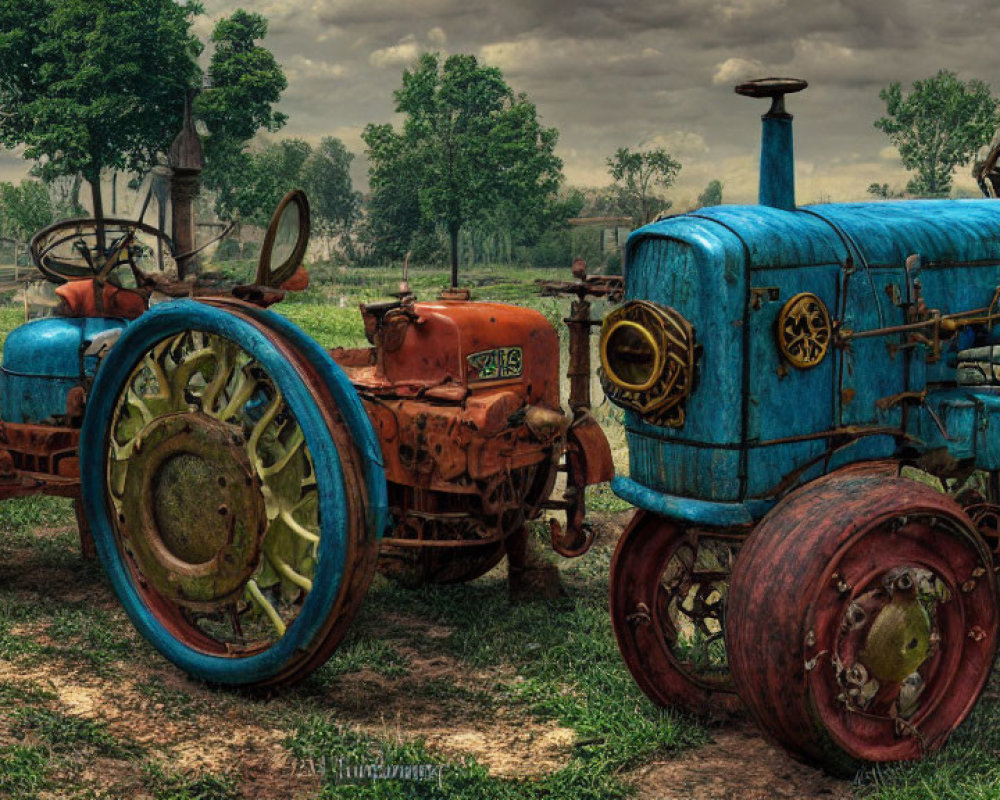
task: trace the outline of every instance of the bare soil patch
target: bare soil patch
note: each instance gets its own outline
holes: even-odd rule
[[[783,751],[768,743],[752,726],[745,722],[733,727],[715,731],[713,743],[680,754],[669,761],[655,762],[640,769],[634,775],[639,789],[638,800],[775,800],[786,798],[790,800],[848,800],[853,797],[850,783],[832,778],[822,772],[795,761]]]

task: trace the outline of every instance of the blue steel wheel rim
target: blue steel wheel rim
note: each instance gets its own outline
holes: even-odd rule
[[[84,507],[91,525],[97,548],[118,597],[138,630],[169,660],[193,676],[212,682],[238,685],[266,682],[288,669],[317,647],[327,619],[344,582],[344,567],[349,523],[343,511],[347,503],[341,460],[312,393],[272,341],[251,324],[217,308],[191,301],[176,301],[156,307],[127,329],[101,366],[91,394],[81,440]],[[304,435],[311,456],[317,484],[321,531],[316,568],[311,588],[295,618],[278,640],[264,651],[242,657],[226,657],[208,654],[179,641],[148,607],[119,546],[109,507],[105,452],[119,395],[141,360],[154,345],[191,329],[229,339],[260,364],[282,393]]]

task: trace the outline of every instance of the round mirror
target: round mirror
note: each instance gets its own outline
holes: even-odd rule
[[[277,288],[291,277],[301,264],[308,244],[310,229],[310,219],[308,202],[305,193],[300,190],[293,190],[286,194],[279,204],[270,221],[261,249],[255,284]]]

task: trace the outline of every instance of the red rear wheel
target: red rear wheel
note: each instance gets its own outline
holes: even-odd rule
[[[914,759],[938,748],[972,709],[988,676],[997,644],[997,590],[992,574],[990,554],[961,507],[930,487],[902,478],[836,474],[811,483],[774,509],[752,534],[733,571],[726,629],[736,689],[765,732],[799,757],[838,772],[852,772],[860,762]]]

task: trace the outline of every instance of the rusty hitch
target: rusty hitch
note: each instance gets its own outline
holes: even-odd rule
[[[585,520],[586,510],[586,486],[611,480],[614,472],[611,450],[603,431],[591,413],[591,330],[602,322],[591,317],[591,298],[605,298],[614,303],[622,301],[624,286],[622,276],[587,275],[585,260],[577,258],[572,265],[573,281],[536,281],[543,297],[568,295],[577,298],[571,303],[570,316],[563,319],[569,331],[569,365],[567,373],[570,382],[569,401],[572,417],[567,433],[564,461],[557,469],[566,473],[566,486],[561,499],[552,499],[542,504],[543,508],[564,511],[566,515],[565,529],[555,517],[549,520],[551,543],[555,552],[566,558],[582,556],[594,542],[594,532]]]

